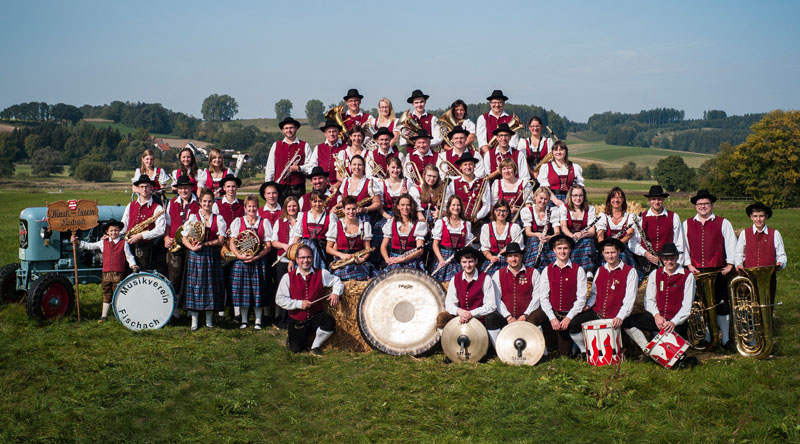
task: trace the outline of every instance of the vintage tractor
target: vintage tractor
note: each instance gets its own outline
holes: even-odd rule
[[[24,209],[20,214],[19,229],[19,255],[20,263],[13,263],[0,268],[0,303],[18,303],[25,301],[28,316],[35,319],[52,320],[69,315],[72,311],[75,303],[74,290],[74,274],[73,247],[68,234],[49,230],[46,218],[47,207],[33,207]],[[77,255],[79,284],[100,283],[102,278],[102,254],[98,251],[79,250]],[[98,206],[98,226],[79,233],[80,239],[89,242],[98,241],[102,236],[102,225],[112,219],[121,221],[124,211],[124,206]]]

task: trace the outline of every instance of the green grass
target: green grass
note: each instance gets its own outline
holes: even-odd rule
[[[310,126],[307,121],[307,119],[302,119],[295,117],[301,124],[301,125],[298,131],[298,138],[307,142],[313,146],[317,144],[322,143],[325,139],[324,134],[315,126]],[[273,119],[261,118],[259,119],[246,119],[236,120],[234,121],[240,123],[244,126],[255,126],[262,131],[279,133],[281,132],[278,126],[278,119]]]
[[[606,168],[620,168],[629,161],[633,161],[640,167],[648,166],[652,169],[660,159],[673,155],[681,156],[689,166],[695,168],[700,166],[704,161],[714,157],[710,155],[654,148],[628,147],[624,146],[608,145],[601,141],[581,142],[570,144],[570,159],[582,165],[584,169],[591,163],[595,163]]]
[[[112,177],[111,182],[121,182],[119,183],[130,182],[135,170],[114,170],[112,173]],[[30,164],[25,164],[17,163],[15,166],[15,170],[14,177],[28,176],[32,176],[32,168]],[[47,178],[35,176],[36,181],[40,180],[57,182],[60,180],[69,178],[68,169],[66,166],[63,172]]]
[[[783,232],[791,264],[780,274],[777,300],[785,302],[776,312],[777,341],[774,359],[759,361],[738,357],[712,357],[691,371],[668,371],[650,363],[625,362],[619,368],[596,368],[565,358],[545,361],[534,367],[514,368],[497,361],[476,365],[441,365],[442,354],[420,359],[330,350],[322,358],[290,354],[283,345],[285,333],[221,328],[191,333],[186,325],[151,332],[131,333],[115,322],[97,325],[101,300],[97,286],[81,286],[82,323],[67,319],[45,325],[28,320],[21,306],[0,306],[0,383],[5,388],[0,400],[0,442],[459,442],[552,442],[556,436],[563,442],[797,442],[800,438],[800,414],[798,410],[800,297],[798,210],[777,210],[770,224]],[[0,258],[7,263],[17,255],[17,217],[22,207],[43,205],[49,194],[0,192],[7,209],[0,216]],[[740,206],[722,207],[717,212],[731,219],[738,229],[748,222]],[[102,204],[120,201],[118,195],[76,193],[61,198],[97,197]],[[691,210],[678,210],[684,219]]]

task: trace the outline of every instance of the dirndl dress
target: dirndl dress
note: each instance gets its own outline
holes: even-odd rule
[[[528,237],[525,242],[524,263],[526,267],[530,268],[534,267],[534,263],[539,249],[540,240],[537,236]],[[548,265],[555,262],[556,260],[554,251],[550,249],[548,245],[545,245],[542,250],[541,254],[535,268],[540,272]]]
[[[456,274],[464,270],[461,265],[454,260],[449,261],[442,269],[437,272],[431,277],[441,282],[447,282]],[[439,248],[443,259],[448,260],[454,255],[455,251],[456,250],[440,246]],[[438,261],[435,261],[431,272],[438,267]]]
[[[332,273],[343,281],[354,280],[360,280],[358,281],[368,280],[376,276],[376,271],[374,265],[368,261],[360,264],[353,263],[332,271]]]
[[[263,288],[267,275],[266,262],[264,258],[250,263],[239,260],[235,260],[231,269],[231,285],[233,305],[240,307],[262,307],[266,305],[263,294]]]
[[[422,270],[420,271],[425,271],[422,259],[418,258],[413,260],[395,264],[388,265],[383,269],[386,271],[390,271],[396,269],[408,268]],[[397,252],[396,253],[393,249],[389,254],[390,257],[397,257],[402,256],[403,253]]]
[[[596,267],[596,240],[592,237],[584,237],[577,242],[570,255],[570,260],[574,263],[583,268],[585,272],[593,272]]]
[[[188,251],[186,271],[185,308],[190,311],[223,311],[225,295],[223,272],[221,265],[220,248],[207,246],[196,252]]]

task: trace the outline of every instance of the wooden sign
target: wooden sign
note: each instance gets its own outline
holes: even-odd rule
[[[82,230],[88,230],[98,225],[98,210],[96,200],[81,199],[79,200],[59,201],[47,204],[47,219],[50,230],[62,232]]]

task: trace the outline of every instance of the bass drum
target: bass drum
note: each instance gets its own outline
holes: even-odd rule
[[[424,354],[436,346],[440,339],[440,335],[436,328],[436,316],[444,310],[445,291],[439,282],[420,270],[404,269],[397,269],[381,275],[374,279],[365,289],[358,306],[358,314],[359,328],[363,337],[370,346],[389,355],[412,355],[416,356]]]
[[[126,328],[135,331],[160,329],[169,322],[175,303],[174,291],[169,279],[156,272],[141,272],[128,276],[119,283],[114,293],[112,303],[115,316]]]

